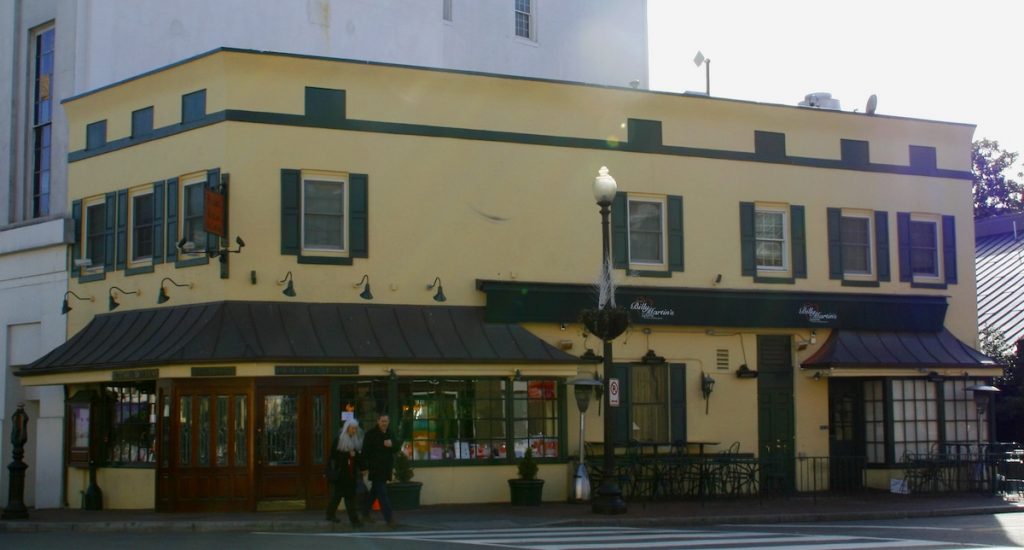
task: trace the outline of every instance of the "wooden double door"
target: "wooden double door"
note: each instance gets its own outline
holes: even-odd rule
[[[304,378],[291,380],[215,380],[161,383],[158,394],[160,417],[158,423],[157,509],[163,511],[239,511],[289,509],[314,509],[325,505],[328,489],[323,473],[327,448],[330,444],[329,412],[331,407],[328,381]]]

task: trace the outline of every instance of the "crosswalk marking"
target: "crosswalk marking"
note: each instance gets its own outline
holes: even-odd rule
[[[744,550],[772,546],[806,550],[866,550],[892,548],[929,548],[951,550],[955,548],[979,548],[975,544],[969,547],[936,541],[886,538],[840,534],[801,534],[749,531],[728,531],[704,529],[683,529],[612,527],[596,527],[543,527],[521,528],[440,530],[330,533],[320,533],[313,536],[359,539],[431,542],[470,546],[486,546],[530,550],[594,550],[606,548],[707,548],[715,550]],[[288,536],[282,533],[265,533],[270,534]]]

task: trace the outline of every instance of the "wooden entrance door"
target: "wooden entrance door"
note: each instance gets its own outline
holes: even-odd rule
[[[157,509],[163,511],[249,511],[254,507],[251,475],[252,423],[251,416],[252,382],[206,380],[201,383],[161,383],[158,394],[159,403],[157,485]]]
[[[863,484],[864,455],[865,445],[864,441],[863,400],[862,382],[858,380],[847,380],[828,378],[829,387],[830,487],[833,491],[860,489]]]
[[[758,365],[759,455],[764,465],[762,471],[762,490],[769,492],[792,492],[795,487],[795,434],[793,384],[793,365],[790,336],[759,336],[757,337]]]
[[[257,510],[314,509],[325,505],[328,488],[323,473],[330,439],[328,409],[329,402],[327,384],[302,380],[290,383],[277,381],[257,387],[255,418],[256,434],[255,485]]]

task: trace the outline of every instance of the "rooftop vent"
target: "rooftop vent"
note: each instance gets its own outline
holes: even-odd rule
[[[832,98],[831,94],[826,92],[816,92],[805,95],[805,100],[797,104],[800,106],[833,110],[840,110],[840,100]]]

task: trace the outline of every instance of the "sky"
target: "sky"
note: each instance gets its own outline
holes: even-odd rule
[[[796,106],[810,92],[827,92],[840,101],[843,111],[864,110],[869,95],[877,95],[877,114],[975,124],[974,139],[996,139],[1003,149],[1024,154],[1024,15],[1024,0],[873,0],[851,1],[733,0],[648,0],[651,90],[678,92],[705,90],[705,69],[692,62],[698,50],[709,59],[711,96]],[[1022,169],[1019,161],[1012,176]]]

